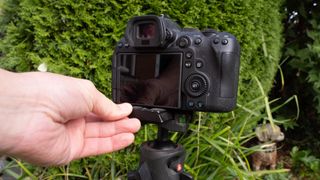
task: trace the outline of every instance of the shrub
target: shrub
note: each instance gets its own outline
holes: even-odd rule
[[[226,177],[249,176],[248,174],[243,174],[242,170],[248,170],[246,164],[242,161],[233,161],[232,157],[245,158],[242,154],[233,151],[232,147],[219,152],[231,153],[220,157],[222,164],[217,164],[212,157],[207,157],[218,146],[212,147],[217,141],[212,139],[212,133],[224,135],[217,139],[224,142],[221,147],[229,146],[229,142],[236,142],[233,148],[241,149],[242,141],[253,136],[242,136],[243,128],[250,122],[249,130],[261,118],[265,118],[267,114],[260,114],[264,106],[264,101],[255,78],[260,79],[265,94],[270,90],[279,59],[282,42],[281,35],[281,19],[280,8],[283,1],[273,0],[268,1],[258,0],[227,0],[223,1],[213,0],[167,0],[163,1],[157,0],[152,1],[142,0],[114,0],[104,1],[98,0],[86,1],[62,0],[58,1],[46,0],[7,0],[2,2],[2,14],[0,18],[2,38],[0,42],[0,50],[3,55],[0,59],[0,67],[14,71],[29,71],[36,70],[41,63],[46,63],[49,71],[92,80],[99,89],[110,97],[111,73],[110,69],[113,46],[123,35],[126,23],[132,16],[148,14],[166,14],[178,22],[182,27],[196,27],[200,29],[212,28],[221,31],[227,31],[235,35],[241,44],[241,63],[238,105],[245,109],[239,109],[239,113],[224,115],[200,114],[196,122],[202,127],[191,125],[192,131],[198,136],[201,128],[201,138],[184,141],[189,156],[193,154],[195,143],[202,149],[188,163],[199,167],[186,166],[188,170],[196,169],[192,173],[202,180],[207,175],[220,177],[224,173],[229,173]],[[126,171],[133,168],[137,165],[137,154],[131,154],[139,148],[135,146],[153,134],[148,133],[147,126],[139,134],[135,145],[124,150],[120,153],[105,155],[98,158],[89,158],[74,162],[69,166],[41,171],[41,168],[30,167],[37,176],[43,175],[43,173],[52,174],[69,171],[84,174],[90,178],[123,177]],[[212,163],[202,161],[200,166],[197,159],[204,156]],[[254,107],[253,114],[246,116],[248,107]],[[236,169],[232,172],[228,167],[231,161]],[[204,165],[209,165],[202,171],[198,170]],[[214,171],[217,166],[220,166],[218,170]],[[236,137],[228,139],[231,135]],[[252,116],[256,118],[247,119]]]
[[[287,137],[294,139],[295,145],[298,141],[301,148],[311,150],[314,155],[319,155],[320,151],[319,150],[320,140],[319,136],[320,120],[320,73],[319,75],[320,68],[319,57],[320,59],[320,6],[319,2],[311,0],[302,1],[296,0],[288,0],[285,2],[286,10],[286,18],[284,22],[285,28],[284,34],[285,42],[283,50],[283,62],[281,66],[283,70],[282,74],[285,81],[285,85],[281,89],[276,87],[275,92],[277,98],[279,95],[278,91],[279,89],[283,98],[291,97],[294,94],[298,95],[301,115],[294,129],[287,132]],[[291,107],[289,107],[281,114],[289,114],[297,108],[293,106]]]
[[[292,158],[293,164],[293,172],[297,174],[299,179],[319,179],[320,177],[320,159],[315,157],[316,156],[311,155],[311,152],[307,150],[299,150],[299,148],[295,146],[296,147],[293,147],[291,152],[290,154]]]
[[[123,35],[127,20],[133,16],[145,14],[166,14],[177,21],[183,27],[211,28],[221,31],[227,31],[236,35],[241,44],[241,70],[239,98],[241,102],[259,96],[252,80],[254,76],[262,80],[263,87],[267,92],[271,88],[272,80],[277,69],[277,64],[280,54],[281,42],[281,16],[279,12],[281,1],[246,0],[238,1],[233,0],[223,1],[200,1],[196,0],[186,1],[179,0],[169,1],[119,1],[111,0],[106,2],[98,0],[90,1],[79,1],[67,0],[57,1],[43,0],[39,1],[25,0],[21,1],[13,0],[6,0],[3,4],[3,15],[1,19],[1,32],[5,34],[0,43],[0,51],[4,54],[0,62],[0,67],[16,71],[26,71],[35,70],[43,61],[48,65],[49,71],[89,79],[95,82],[98,88],[108,94],[110,93],[110,58],[115,44]]]

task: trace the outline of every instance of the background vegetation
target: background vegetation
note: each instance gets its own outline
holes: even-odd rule
[[[248,156],[261,147],[247,145],[249,141],[254,138],[253,130],[257,123],[268,121],[283,125],[286,130],[293,126],[291,119],[296,119],[298,109],[295,103],[291,103],[295,98],[296,91],[286,92],[282,101],[277,99],[270,101],[267,95],[273,84],[274,76],[277,71],[284,39],[282,35],[282,21],[286,14],[291,14],[296,9],[301,10],[299,0],[292,7],[282,1],[276,0],[265,1],[261,0],[167,0],[163,1],[157,0],[152,1],[142,0],[111,0],[107,1],[95,0],[90,1],[78,0],[62,0],[58,1],[46,0],[3,0],[1,5],[0,28],[0,51],[2,55],[0,59],[0,67],[13,71],[34,71],[41,63],[47,63],[48,71],[92,80],[99,90],[110,96],[111,88],[111,73],[110,69],[112,52],[115,44],[123,35],[126,23],[132,16],[148,14],[166,14],[175,20],[183,27],[196,27],[200,29],[212,28],[221,31],[228,31],[237,37],[241,45],[241,63],[238,100],[238,108],[231,113],[223,114],[198,113],[190,127],[190,131],[181,138],[175,133],[172,139],[183,144],[187,151],[187,161],[185,167],[196,179],[255,179],[264,178],[273,179],[288,178],[289,174],[282,172],[287,172],[285,163],[279,163],[279,170],[251,172]],[[6,170],[13,176],[17,178],[29,177],[45,179],[69,178],[106,179],[125,178],[126,172],[136,168],[138,164],[138,157],[137,152],[142,141],[154,138],[154,132],[152,127],[146,126],[138,133],[135,144],[118,153],[88,158],[76,161],[67,166],[52,168],[35,167],[17,160],[9,164]],[[310,45],[301,47],[299,42],[294,46],[285,46],[285,54],[282,60],[286,60],[281,67],[288,64],[292,69],[298,68],[300,72],[304,72],[306,76],[299,76],[302,83],[306,79],[313,95],[318,93],[319,85],[315,77],[319,77],[315,68],[318,66],[316,58],[319,53],[316,29],[319,25],[315,18],[310,22],[307,9],[305,19],[308,28],[306,42]],[[290,42],[290,38],[297,38],[302,34],[296,34],[294,16],[286,21],[286,37],[286,42]],[[315,157],[308,152],[294,148],[291,154],[296,163],[290,163],[297,167],[302,164],[304,157]],[[295,59],[302,59],[297,53],[300,48],[310,49],[310,55],[305,55],[316,59],[305,62],[305,66],[296,66]],[[283,89],[283,82],[294,78],[289,77],[291,70],[284,69],[279,79],[279,90]],[[10,167],[17,165],[24,170],[21,175],[10,171]],[[275,89],[271,97],[278,98],[278,89]],[[315,170],[317,166],[313,164],[304,166]],[[319,105],[319,100],[315,99],[314,103]],[[313,75],[309,70],[314,68]]]
[[[285,7],[286,17],[283,24],[285,28],[284,32],[285,44],[283,50],[281,65],[282,72],[277,75],[275,87],[271,94],[272,97],[281,97],[286,98],[290,97],[294,94],[297,94],[299,98],[300,116],[294,129],[287,131],[287,146],[291,147],[295,146],[291,152],[293,169],[299,178],[312,179],[320,179],[320,166],[319,162],[320,146],[320,74],[320,2],[317,0],[307,0],[303,1],[295,0],[286,0]],[[280,114],[289,114],[295,111],[295,106],[287,106]],[[285,79],[285,86],[281,85],[281,78]]]
[[[256,91],[257,86],[252,82],[253,76],[263,80],[262,84],[266,91],[270,89],[280,55],[281,42],[281,16],[279,12],[281,1],[274,0],[269,2],[249,0],[205,1],[189,0],[159,1],[117,0],[103,1],[98,0],[88,1],[61,0],[63,1],[41,0],[37,1],[33,0],[5,0],[3,4],[3,14],[1,22],[1,31],[6,34],[2,40],[0,46],[3,56],[1,60],[1,67],[15,71],[26,71],[35,70],[43,61],[47,64],[50,71],[89,79],[95,82],[96,86],[106,94],[110,94],[110,80],[111,74],[110,69],[111,57],[115,43],[123,36],[125,27],[128,19],[136,15],[153,14],[166,14],[179,23],[182,27],[196,27],[200,29],[212,28],[221,31],[227,31],[234,34],[240,41],[242,50],[241,63],[240,91],[239,98],[241,103],[256,97],[260,94]]]

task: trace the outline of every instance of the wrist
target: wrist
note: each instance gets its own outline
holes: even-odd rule
[[[0,113],[1,111],[0,118],[0,155],[7,154],[10,148],[12,147],[10,137],[10,119],[7,118],[9,113],[10,113],[6,107],[7,107],[7,102],[10,100],[8,95],[8,91],[11,87],[10,88],[9,82],[12,81],[12,77],[13,73],[2,69],[0,69]],[[13,113],[15,112],[10,112]]]
[[[8,155],[18,146],[20,141],[23,139],[24,131],[23,131],[25,127],[21,126],[21,122],[27,119],[20,115],[28,111],[27,103],[22,101],[26,95],[22,93],[20,84],[21,80],[18,75],[19,74],[0,69],[0,154]]]

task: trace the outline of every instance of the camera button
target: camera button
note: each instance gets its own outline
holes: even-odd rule
[[[200,101],[198,102],[197,103],[197,107],[199,108],[203,108],[204,107],[204,103]]]
[[[187,37],[181,37],[178,43],[179,47],[182,48],[187,48],[185,47],[189,46],[189,41]]]
[[[121,48],[123,47],[123,43],[121,41],[119,44],[118,42],[118,47]]]
[[[191,59],[193,57],[193,53],[189,51],[188,53],[187,51],[185,55],[187,59]]]
[[[186,61],[185,64],[186,69],[187,68],[191,68],[192,67],[192,63],[190,61]]]
[[[189,101],[188,103],[188,107],[192,108],[196,105],[195,104],[193,101]]]
[[[195,41],[196,46],[197,45],[201,44],[202,40],[201,38],[197,38]]]
[[[203,62],[199,61],[197,61],[196,64],[196,68],[200,68],[203,67]]]
[[[220,41],[220,39],[219,38],[215,38],[213,41],[214,44],[218,44]]]
[[[227,39],[223,39],[222,42],[223,45],[227,45],[228,44],[228,40]]]
[[[196,91],[200,90],[201,86],[200,82],[196,81],[193,81],[191,84],[191,89],[195,91]]]

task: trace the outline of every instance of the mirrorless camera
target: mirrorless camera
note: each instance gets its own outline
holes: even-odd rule
[[[240,55],[240,47],[238,42],[232,34],[225,32],[220,32],[210,29],[202,31],[190,28],[181,28],[172,20],[164,16],[147,15],[132,18],[128,23],[125,33],[125,37],[118,42],[113,56],[112,65],[112,76],[113,100],[118,103],[124,102],[128,102],[136,106],[147,108],[159,108],[171,110],[194,111],[223,112],[232,110],[236,104],[239,71]]]

